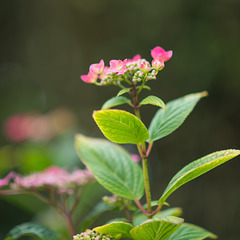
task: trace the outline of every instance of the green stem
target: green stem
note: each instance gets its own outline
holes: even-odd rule
[[[142,159],[143,172],[144,178],[145,191],[147,206],[147,214],[148,218],[151,218],[152,209],[151,208],[151,195],[149,179],[148,166],[148,161],[146,153],[146,144],[144,143],[140,144],[142,145],[137,145],[139,153]],[[132,98],[135,114],[141,121],[141,118],[138,101],[138,93],[140,92],[137,92],[136,85],[134,84],[133,83],[131,87],[132,89]],[[142,88],[144,85],[143,83]]]
[[[146,157],[142,159],[143,172],[144,176],[145,191],[147,204],[147,210],[148,214],[151,214],[152,211],[151,206],[151,196],[149,180],[148,165],[148,160]],[[151,218],[150,216],[149,218]]]

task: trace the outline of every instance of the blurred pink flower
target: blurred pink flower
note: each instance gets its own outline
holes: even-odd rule
[[[33,119],[29,116],[25,115],[14,115],[6,120],[4,125],[3,128],[5,134],[9,139],[14,141],[16,142],[20,142],[25,140],[28,139],[29,135],[29,128],[31,124],[32,120]]]
[[[14,142],[20,142],[28,140],[38,141],[47,140],[51,139],[54,136],[72,127],[75,123],[75,117],[71,112],[63,108],[59,108],[52,111],[47,114],[39,114],[35,113],[17,114],[10,117],[6,120],[3,126],[3,130],[5,134],[8,139]]]
[[[140,162],[140,156],[136,154],[133,154],[131,155],[134,161],[138,163]]]
[[[30,175],[26,176],[23,176],[16,174],[14,178],[14,182],[11,184],[11,188],[18,189],[32,189],[50,187],[58,189],[61,193],[65,192],[69,192],[69,190],[77,186],[80,186],[88,182],[93,180],[93,176],[91,172],[87,170],[75,170],[71,173],[67,172],[66,170],[56,166],[52,166],[41,172],[34,173]]]
[[[166,51],[162,48],[158,46],[156,47],[155,48],[151,50],[151,56],[155,59],[161,60],[164,61],[164,62],[169,60],[172,56],[173,52],[172,50],[168,51]]]
[[[13,179],[14,175],[15,177],[15,173],[14,172],[10,172],[5,178],[1,179],[0,180],[0,188],[5,186],[9,185],[10,180]]]

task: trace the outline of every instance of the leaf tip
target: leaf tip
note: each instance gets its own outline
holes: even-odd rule
[[[208,92],[206,91],[204,91],[200,93],[201,97],[207,97],[208,96]]]

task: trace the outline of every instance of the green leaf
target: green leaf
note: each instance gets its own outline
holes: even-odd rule
[[[34,236],[39,238],[42,240],[59,240],[63,239],[60,235],[54,232],[50,229],[45,226],[39,224],[31,223],[24,223],[14,227],[8,234],[5,240],[16,240],[23,236]]]
[[[77,135],[75,143],[77,151],[82,161],[93,174],[96,179],[101,185],[114,194],[128,199],[139,199],[143,196],[144,190],[144,182],[142,170],[141,168],[123,148],[115,144],[105,140],[101,139],[88,138],[82,135]]]
[[[131,88],[125,88],[121,90],[120,90],[117,95],[118,98],[120,95],[124,95],[123,94],[128,92],[131,91]]]
[[[151,89],[152,88],[146,85],[145,84],[142,88],[150,91]],[[141,88],[141,86],[137,86],[137,89]]]
[[[165,112],[162,108],[157,111],[150,124],[149,131],[150,137],[148,141],[151,142],[155,141],[164,137],[170,134],[174,131],[179,127],[181,126],[184,121],[191,112],[199,100],[208,94],[205,91],[200,93],[190,94],[172,101],[166,104],[166,110]]]
[[[173,192],[181,186],[186,183],[192,180],[218,166],[224,163],[240,154],[240,150],[222,150],[224,151],[219,151],[208,155],[201,158],[192,162],[179,171],[171,180],[168,185],[163,194],[158,202],[158,204],[162,204],[168,197]]]
[[[127,143],[140,144],[144,142],[149,138],[149,134],[147,129],[140,119],[128,112],[122,110],[118,110],[114,109],[115,110],[102,110],[93,112],[93,117],[98,126],[103,133],[105,137],[112,141],[116,143],[123,143],[121,144]]]
[[[142,106],[140,105],[145,105],[149,104],[154,105],[160,107],[162,107],[166,112],[166,107],[164,102],[159,98],[155,96],[151,95],[147,97],[141,101],[139,105]]]
[[[198,226],[191,224],[187,223],[183,223],[181,227],[175,232],[170,236],[166,239],[169,240],[202,240],[207,238],[216,239],[217,237],[216,235]]]
[[[113,238],[117,239],[124,238],[131,238],[130,231],[133,227],[131,224],[124,222],[113,222],[108,224],[94,228],[93,231],[95,231],[99,233],[106,234],[110,234]]]
[[[120,105],[124,104],[128,103],[126,104],[131,104],[131,103],[130,99],[129,99],[125,97],[119,96],[121,97],[114,97],[106,101],[103,105],[101,109],[104,110]]]
[[[163,218],[169,216],[175,216],[179,217],[182,213],[182,210],[183,209],[175,207],[177,208],[171,208],[164,210],[163,210],[159,212],[153,216],[153,219],[158,220],[161,218]],[[133,217],[133,225],[135,226],[139,225],[143,222],[147,220],[147,216],[145,214],[141,213],[134,216]]]
[[[133,238],[133,239],[140,240],[163,240],[165,239],[173,233],[180,227],[183,222],[183,218],[173,217],[175,216],[171,216],[157,220],[148,220],[142,224],[138,226],[133,228],[130,232]]]

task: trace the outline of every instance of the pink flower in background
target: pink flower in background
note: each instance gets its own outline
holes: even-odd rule
[[[14,142],[20,142],[28,140],[35,141],[45,141],[50,139],[58,134],[67,130],[71,128],[75,123],[75,116],[71,112],[66,109],[62,108],[58,108],[46,114],[33,113],[17,114],[12,116],[7,119],[6,120],[3,126],[3,130],[5,134],[8,139]]]
[[[80,76],[83,81],[87,83],[93,83],[97,81],[98,76],[99,75],[93,72],[89,71],[90,72],[86,75],[82,75]]]
[[[91,172],[87,170],[75,170],[71,173],[62,168],[55,166],[51,166],[45,170],[31,174],[27,176],[22,176],[18,174],[15,174],[13,179],[14,181],[10,186],[11,188],[16,189],[26,189],[30,190],[39,188],[44,189],[44,188],[48,189],[48,187],[54,188],[62,193],[67,192],[65,193],[70,193],[73,191],[68,191],[74,188],[82,185],[93,180],[93,176]]]
[[[172,57],[173,51],[169,50],[171,51],[166,51],[162,48],[158,46],[156,47],[155,48],[151,50],[151,55],[154,59],[158,59],[160,62],[160,60],[164,61],[164,62],[169,60]]]
[[[90,72],[92,72],[96,74],[101,74],[104,68],[104,61],[102,58],[98,64],[94,64],[90,65],[90,69],[89,67]]]
[[[6,121],[3,127],[4,132],[8,138],[16,142],[20,142],[25,140],[29,138],[29,129],[31,125],[32,119],[30,116],[24,115],[15,115],[6,120]]]
[[[5,186],[9,185],[10,180],[13,179],[14,175],[15,177],[15,173],[14,172],[10,172],[5,178],[1,179],[0,180],[0,188]]]
[[[136,154],[133,154],[131,155],[134,161],[138,163],[140,162],[140,156]]]

